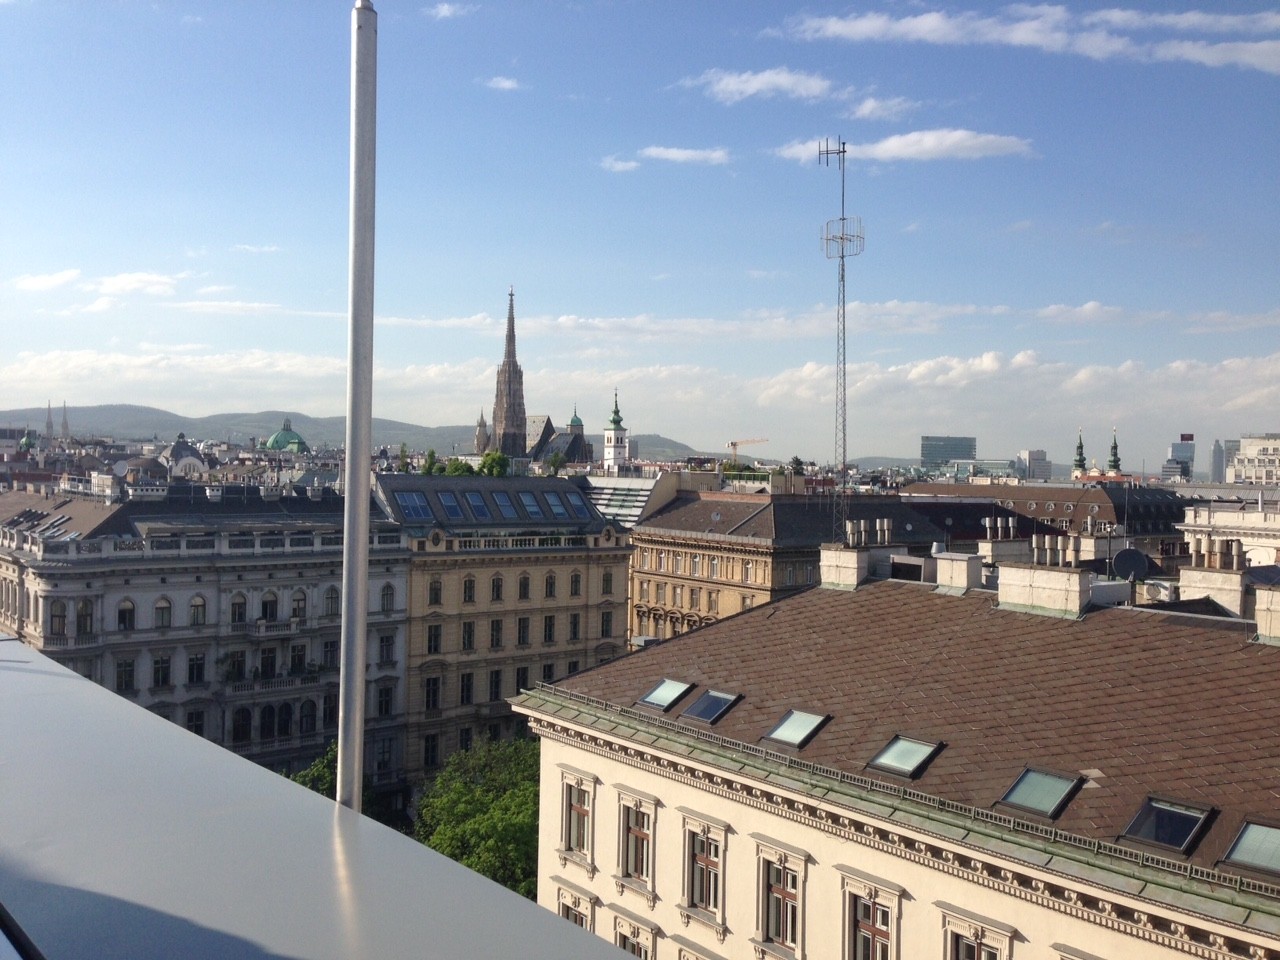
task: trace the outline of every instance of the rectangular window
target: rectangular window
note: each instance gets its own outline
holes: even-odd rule
[[[555,675],[555,668],[554,663],[548,663],[543,665],[542,670],[542,678],[543,682],[550,683],[554,681]]]
[[[231,682],[239,682],[245,680],[247,667],[247,656],[245,651],[234,651],[229,654],[227,676],[227,680]]]
[[[441,653],[442,647],[442,624],[436,623],[427,625],[427,653],[430,655],[437,655]]]
[[[461,649],[464,651],[470,651],[474,649],[475,631],[475,623],[472,621],[464,621],[461,625]]]
[[[153,672],[152,683],[152,687],[167,687],[171,685],[171,665],[170,656],[153,656],[152,661]]]
[[[517,623],[517,646],[528,646],[530,639],[530,617],[519,617]]]
[[[582,578],[580,573],[575,572],[570,575],[570,596],[576,597],[581,595],[582,589]]]
[[[650,826],[650,815],[635,806],[628,805],[623,807],[624,851],[622,875],[647,881],[650,876],[650,845],[651,841]]]
[[[491,602],[500,602],[503,598],[503,579],[499,576],[494,576],[491,581]]]
[[[530,600],[531,582],[530,577],[526,575],[522,575],[518,581],[518,599],[523,600]]]
[[[689,905],[719,915],[721,904],[721,842],[718,837],[698,832],[689,832]]]
[[[575,909],[568,904],[560,904],[560,916],[577,926],[585,929],[587,926],[587,916],[582,912]]]
[[[563,503],[556,492],[546,492],[545,496],[555,518],[559,520],[566,520],[570,517]]]
[[[475,580],[469,577],[463,580],[463,603],[475,603]]]
[[[340,640],[327,640],[323,642],[322,653],[322,657],[323,665],[326,669],[335,670],[339,668],[340,650]]]
[[[579,660],[569,660],[567,668],[567,675],[571,675],[575,674],[580,670]]]
[[[500,619],[494,619],[490,621],[490,640],[489,644],[491,649],[501,648],[503,643],[503,621]]]
[[[425,768],[429,770],[437,768],[440,764],[439,747],[439,734],[426,734],[423,739],[423,763]]]
[[[459,750],[464,751],[468,751],[472,748],[473,742],[473,730],[469,727],[464,727],[459,729],[458,734],[458,740]]]
[[[543,617],[544,621],[543,640],[544,644],[555,644],[555,615],[548,615]]]
[[[602,577],[602,595],[613,595],[613,571],[609,570],[604,570]]]
[[[520,501],[531,518],[537,520],[543,519],[545,515],[532,492],[528,491],[520,491],[518,494]]]
[[[631,937],[623,933],[619,932],[617,935],[617,946],[621,948],[624,953],[646,960],[650,957],[649,949],[637,939]]]
[[[569,619],[569,640],[572,642],[580,640],[580,614],[576,613],[571,613]]]
[[[601,611],[600,620],[600,634],[601,638],[611,638],[613,635],[613,616],[612,611]]]
[[[673,585],[672,592],[672,604],[677,607],[682,607],[684,598],[683,585]]]
[[[441,690],[442,682],[439,676],[426,677],[424,683],[424,709],[428,711],[437,711],[441,709]]]
[[[475,491],[469,491],[464,493],[468,505],[476,518],[482,520],[488,520],[492,518],[492,514],[480,493]]]
[[[428,595],[428,604],[431,606],[438,606],[442,604],[442,582],[436,578],[429,582]]]
[[[565,815],[564,850],[585,854],[589,853],[590,795],[585,788],[572,784],[567,784],[565,790]]]
[[[526,666],[516,668],[516,685],[517,693],[529,688],[529,668]]]
[[[701,589],[697,587],[690,587],[689,592],[689,609],[696,612],[700,610],[701,600]]]
[[[459,704],[464,706],[473,704],[473,689],[474,675],[469,672],[460,674]]]
[[[271,679],[275,678],[277,670],[277,653],[275,648],[265,648],[260,651],[260,674],[262,679]]]
[[[794,949],[796,945],[799,921],[798,875],[796,871],[775,863],[768,863],[766,874],[766,917],[765,936],[769,941]]]
[[[650,593],[650,581],[646,580],[641,580],[638,585],[639,600],[648,602]]]
[[[322,705],[322,722],[325,728],[330,729],[336,726],[338,721],[338,695],[335,693],[326,693],[323,698]]]
[[[276,622],[278,614],[278,600],[274,594],[268,594],[262,598],[260,605],[260,619],[267,622]]]
[[[290,673],[295,675],[304,673],[306,669],[307,659],[307,646],[304,642],[300,644],[293,644],[290,648]]]
[[[205,710],[194,709],[186,711],[186,727],[188,731],[199,736],[204,736],[205,718]]]
[[[134,660],[130,658],[116,660],[115,679],[115,690],[122,693],[131,692],[135,689],[134,670]]]
[[[997,950],[979,943],[958,933],[953,933],[949,960],[999,960],[999,954]]]
[[[490,670],[489,677],[489,701],[494,702],[502,699],[502,675],[503,671],[500,669]]]
[[[172,606],[166,601],[162,601],[155,606],[154,612],[156,628],[169,628],[172,624]]]
[[[891,914],[889,907],[860,897],[854,898],[850,914],[851,934],[850,941],[853,945],[853,960],[891,960],[890,920]]]
[[[508,494],[502,491],[495,491],[493,494],[494,501],[498,504],[499,510],[503,518],[507,520],[514,520],[518,519],[518,514]]]
[[[188,678],[187,683],[192,684],[205,683],[205,654],[189,654],[187,658],[188,674]]]
[[[378,717],[383,718],[392,716],[393,710],[394,689],[390,687],[379,687],[377,691],[376,712]]]
[[[719,590],[708,590],[707,595],[707,612],[710,614],[718,614],[718,604]]]
[[[449,520],[463,520],[464,514],[456,497],[452,492],[442,490],[439,494],[440,501]]]
[[[655,602],[662,604],[666,603],[667,584],[663,582],[657,582],[655,586]]]
[[[306,615],[306,599],[305,594],[297,593],[292,597],[291,606],[291,617],[298,619],[305,619]]]

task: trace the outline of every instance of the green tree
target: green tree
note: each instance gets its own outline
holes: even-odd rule
[[[790,460],[789,465],[793,473],[797,475],[805,475],[805,463],[799,455],[795,455]]]
[[[537,864],[539,747],[536,738],[504,742],[490,741],[473,749],[452,754],[445,767],[419,799],[414,835],[420,842],[532,900],[536,896]]]
[[[454,459],[449,461],[443,473],[448,476],[463,476],[474,475],[477,471],[466,461]]]
[[[425,476],[434,473],[438,460],[433,447],[426,452],[426,456],[421,468],[420,473]]]
[[[544,460],[544,465],[552,476],[557,476],[565,463],[565,458],[563,453],[559,451],[555,451]]]
[[[502,477],[508,474],[510,466],[509,458],[504,454],[498,451],[489,451],[483,455],[478,472],[481,475],[493,477]]]
[[[398,472],[406,474],[410,472],[409,452],[406,443],[402,442],[400,446],[399,453]]]
[[[338,749],[337,740],[332,740],[326,749],[311,765],[295,774],[291,779],[313,791],[332,799],[336,799],[337,787],[337,759]],[[366,776],[362,785],[361,810],[378,820],[374,813],[374,802],[370,778]]]

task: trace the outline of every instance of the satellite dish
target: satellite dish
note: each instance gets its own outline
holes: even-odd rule
[[[1112,568],[1115,575],[1121,579],[1127,580],[1131,578],[1135,580],[1143,580],[1148,572],[1149,564],[1148,558],[1142,551],[1132,548],[1127,548],[1117,552],[1112,561]]]
[[[126,474],[128,467],[127,461],[119,460],[113,464],[113,472],[115,476],[122,477]]]

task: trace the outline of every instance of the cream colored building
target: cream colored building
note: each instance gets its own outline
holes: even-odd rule
[[[1280,562],[1280,504],[1273,500],[1259,504],[1247,502],[1229,503],[1199,502],[1186,508],[1184,521],[1179,525],[1187,541],[1191,555],[1214,555],[1220,552],[1217,545],[1225,541],[1239,541],[1243,561],[1249,565],[1268,565]]]
[[[1240,623],[1097,605],[1110,594],[1086,570],[1025,565],[1002,568],[1000,593],[979,589],[981,558],[946,554],[938,558],[938,584],[864,580],[876,563],[855,550],[823,551],[823,586],[521,696],[514,703],[542,740],[538,903],[636,955],[659,960],[1083,960],[1187,957],[1252,960],[1280,957],[1280,827],[1273,802],[1280,787],[1280,701],[1263,692],[1280,689],[1280,591],[1260,591],[1255,644],[1240,643]]]
[[[625,649],[626,571],[630,548],[624,527],[603,518],[578,487],[564,479],[531,477],[455,477],[378,474],[375,494],[384,511],[402,524],[409,549],[406,739],[406,764],[410,783],[436,771],[452,753],[483,739],[506,739],[523,732],[523,721],[513,716],[507,699],[538,682],[557,680],[618,656]]]
[[[1239,449],[1226,465],[1226,482],[1250,484],[1280,484],[1280,433],[1267,433],[1242,436],[1239,442]]]

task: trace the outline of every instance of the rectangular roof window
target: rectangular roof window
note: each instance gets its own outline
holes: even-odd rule
[[[736,703],[738,699],[737,695],[710,690],[706,690],[682,715],[683,718],[689,718],[704,721],[709,724],[713,724],[724,715],[726,711]]]
[[[518,514],[508,493],[504,491],[493,491],[493,497],[498,506],[503,518],[507,520],[514,520],[518,519]]]
[[[920,774],[928,763],[941,750],[942,744],[919,741],[898,735],[870,761],[870,766],[913,779]]]
[[[562,520],[567,520],[569,515],[563,503],[556,492],[547,491],[544,495],[556,518]]]
[[[468,491],[464,493],[467,502],[471,509],[473,514],[477,519],[484,520],[492,519],[492,514],[480,493],[476,491]]]
[[[1018,778],[1002,798],[1001,802],[1050,818],[1055,818],[1069,799],[1080,782],[1080,778],[1070,778],[1028,768]]]
[[[433,515],[425,495],[419,491],[394,491],[394,497],[406,519],[418,519],[433,520]]]
[[[520,491],[518,494],[521,502],[531,518],[536,519],[544,519],[544,513],[537,501],[533,493],[529,491]]]
[[[580,519],[586,520],[590,518],[590,513],[582,496],[576,491],[570,489],[565,495],[574,514]]]
[[[665,678],[638,702],[651,706],[657,707],[665,712],[677,702],[692,688],[693,684]]]
[[[462,520],[464,516],[462,509],[455,495],[450,491],[440,491],[438,495],[448,518],[454,520]]]
[[[1253,823],[1246,823],[1226,856],[1226,860],[1234,864],[1261,869],[1275,873],[1280,873],[1280,828]]]
[[[788,710],[779,722],[765,737],[798,748],[804,747],[830,717],[826,715],[818,715],[796,710]]]
[[[1150,796],[1123,835],[1130,838],[1174,848],[1181,852],[1187,852],[1211,811],[1208,809],[1188,806],[1155,798]]]

